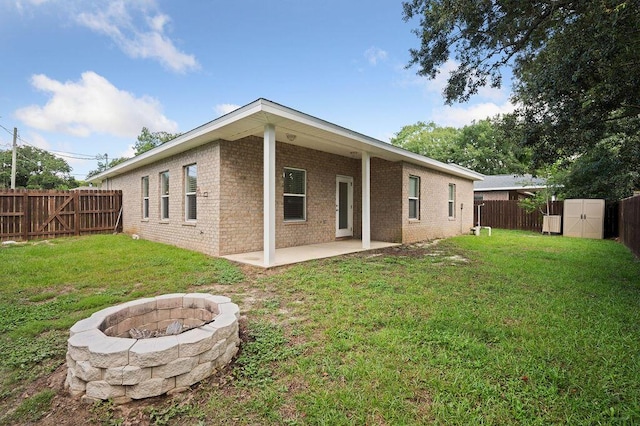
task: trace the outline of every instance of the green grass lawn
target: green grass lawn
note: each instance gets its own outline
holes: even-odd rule
[[[72,398],[44,386],[35,393],[33,387],[63,363],[69,326],[101,308],[137,298],[172,292],[200,291],[229,295],[242,308],[244,341],[237,361],[220,375],[196,386],[188,393],[154,399],[151,406],[140,407],[144,419],[154,424],[517,424],[640,423],[640,264],[626,248],[614,242],[543,236],[538,234],[495,230],[492,237],[461,236],[432,244],[311,262],[265,273],[176,248],[121,236],[95,236],[0,248],[0,423],[32,422],[44,417],[57,403],[73,404]],[[87,420],[97,424],[119,424],[138,407],[124,411],[107,402],[88,408]]]

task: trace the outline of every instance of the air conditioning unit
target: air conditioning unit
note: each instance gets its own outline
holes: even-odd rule
[[[560,233],[561,231],[562,215],[543,215],[543,220],[542,233]]]

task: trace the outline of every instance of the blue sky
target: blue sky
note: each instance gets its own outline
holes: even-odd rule
[[[403,22],[401,1],[377,0],[358,2],[339,0],[218,1],[214,0],[165,1],[157,0],[0,0],[0,125],[10,130],[17,126],[22,144],[27,143],[51,151],[95,156],[106,153],[111,158],[133,155],[131,148],[143,125],[154,131],[185,132],[234,109],[262,97],[386,142],[405,125],[424,120],[459,127],[476,120],[511,110],[508,89],[484,89],[467,104],[445,106],[441,94],[446,75],[456,63],[448,62],[437,80],[429,81],[416,75],[416,69],[406,69],[410,48],[419,46],[417,37],[410,31],[418,25],[417,21]],[[78,180],[97,167],[97,160],[82,160],[65,156]],[[10,149],[12,135],[0,127],[0,149]]]

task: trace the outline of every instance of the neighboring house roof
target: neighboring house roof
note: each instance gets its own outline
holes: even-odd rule
[[[539,190],[547,187],[545,179],[535,178],[528,174],[521,175],[506,174],[502,175],[488,175],[484,176],[484,180],[474,182],[474,192],[498,191],[521,190]]]
[[[263,137],[265,124],[274,124],[276,131],[276,140],[308,148],[353,158],[361,158],[361,152],[369,152],[371,156],[391,161],[403,161],[471,180],[482,180],[484,175],[454,164],[446,164],[403,149],[265,99],[261,98],[255,101],[188,132],[158,147],[130,159],[88,179],[88,182],[100,182],[104,180],[210,142],[217,140],[233,141],[250,136]]]

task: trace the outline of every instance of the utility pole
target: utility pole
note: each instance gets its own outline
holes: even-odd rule
[[[16,178],[17,160],[17,129],[18,128],[14,127],[13,138],[12,160],[11,179],[11,189],[15,189]]]

